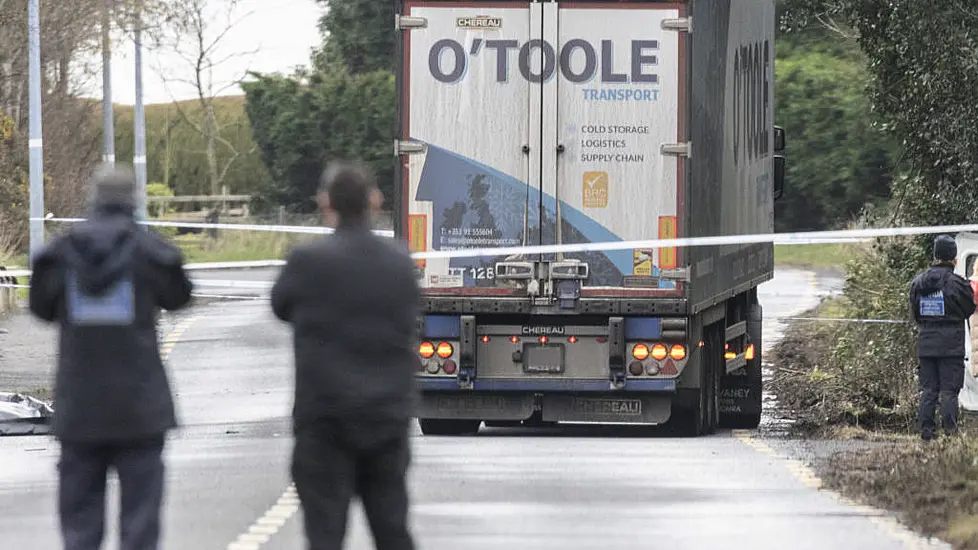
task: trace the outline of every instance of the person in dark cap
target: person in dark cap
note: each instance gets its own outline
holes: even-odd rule
[[[49,243],[33,259],[29,303],[31,312],[42,320],[58,324],[61,332],[55,381],[53,431],[61,445],[58,504],[64,550],[98,550],[104,535],[105,491],[108,468],[113,468],[119,477],[121,495],[120,524],[121,550],[145,550],[158,548],[164,481],[163,454],[165,434],[177,425],[171,391],[158,348],[156,325],[159,308],[176,311],[190,303],[192,286],[184,270],[182,252],[151,231],[140,228],[135,219],[135,184],[132,170],[126,166],[101,166],[95,175],[89,217]]]
[[[912,315],[919,328],[918,351],[919,364],[918,377],[921,391],[919,411],[920,434],[924,440],[933,440],[937,435],[935,412],[940,399],[942,427],[946,435],[957,434],[958,395],[963,385],[965,348],[965,322],[977,309],[969,282],[953,272],[957,262],[957,247],[953,238],[942,234],[935,239],[933,247],[934,263],[930,268],[916,276],[911,283],[909,296]]]
[[[271,307],[278,318],[291,324],[294,332],[295,389],[293,413],[294,445],[291,472],[302,506],[308,547],[313,550],[340,550],[343,546],[349,505],[353,496],[359,494],[378,550],[412,550],[415,546],[407,524],[408,498],[405,479],[410,457],[409,426],[417,405],[414,381],[417,364],[415,335],[420,307],[420,292],[414,276],[414,264],[405,247],[371,232],[371,214],[380,208],[383,198],[370,172],[360,165],[340,162],[332,164],[324,171],[318,199],[328,224],[337,226],[333,235],[294,248],[271,292]]]

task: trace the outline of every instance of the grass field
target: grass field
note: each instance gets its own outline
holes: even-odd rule
[[[860,245],[844,243],[827,243],[823,244],[775,245],[775,264],[779,266],[818,269],[828,269],[841,270]]]

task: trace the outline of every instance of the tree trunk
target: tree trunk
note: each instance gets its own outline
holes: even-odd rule
[[[215,111],[212,101],[207,101],[205,107],[205,123],[207,146],[207,152],[206,150],[211,186],[211,195],[215,196],[220,193],[220,173],[218,165],[217,152],[217,125]]]

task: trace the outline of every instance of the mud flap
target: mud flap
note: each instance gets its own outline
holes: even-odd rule
[[[754,347],[754,358],[748,361],[745,367],[722,377],[719,400],[720,424],[723,428],[752,429],[759,425],[762,407],[762,327],[763,317],[761,304],[754,303],[751,307],[747,323],[747,330],[750,342]]]

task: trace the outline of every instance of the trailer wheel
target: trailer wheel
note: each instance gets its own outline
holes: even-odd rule
[[[693,408],[678,408],[673,410],[672,417],[666,424],[675,433],[681,437],[696,437],[715,433],[719,423],[719,404],[720,370],[723,366],[722,341],[723,324],[719,323],[706,329],[705,344],[700,361],[700,386]]]
[[[427,435],[447,436],[468,435],[477,435],[482,423],[480,420],[462,420],[440,419],[419,419],[419,423],[422,434]]]

